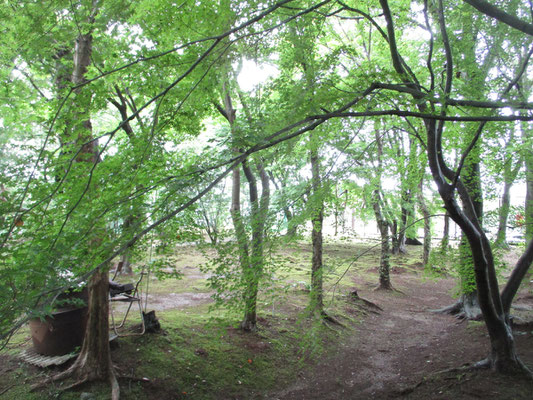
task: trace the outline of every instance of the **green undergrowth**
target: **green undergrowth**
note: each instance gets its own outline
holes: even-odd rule
[[[185,311],[173,310],[157,313],[163,329],[161,333],[119,339],[112,347],[112,357],[121,374],[134,377],[134,379],[120,379],[121,389],[121,399],[196,399],[253,398],[257,395],[282,387],[294,379],[297,373],[334,345],[340,335],[353,333],[353,329],[334,330],[301,314],[288,315],[279,310],[274,314],[262,309],[257,332],[245,333],[238,329],[238,316],[224,311],[208,312],[208,304]],[[86,385],[77,390],[61,392],[61,384],[52,385],[37,393],[30,393],[29,385],[49,374],[58,373],[57,368],[42,371],[11,359],[12,368],[0,377],[0,387],[9,387],[10,382],[17,383],[3,395],[1,399],[39,399],[46,398],[79,399],[82,392],[90,392],[97,399],[109,399],[109,388],[103,384]]]
[[[324,262],[324,301],[327,313],[341,324],[325,323],[308,310],[310,265],[311,254],[309,245],[297,244],[279,251],[274,258],[277,266],[263,282],[258,301],[258,331],[247,334],[238,329],[241,314],[233,309],[214,308],[212,302],[203,301],[156,312],[163,330],[159,333],[120,338],[112,348],[112,358],[121,376],[131,377],[120,379],[121,399],[254,399],[283,388],[304,370],[330,351],[335,350],[344,337],[353,336],[366,312],[350,301],[349,294],[360,282],[377,283],[377,267],[379,263],[379,248],[368,250],[369,245],[347,244],[326,244]],[[9,388],[0,397],[7,400],[55,398],[78,400],[82,392],[89,392],[99,399],[109,399],[109,387],[103,383],[85,385],[78,389],[62,392],[60,384],[52,385],[37,393],[30,393],[29,385],[61,370],[56,368],[42,370],[26,365],[12,356],[28,345],[28,329],[19,332],[14,338],[9,351],[0,359],[8,366],[0,368],[0,388]],[[197,267],[204,261],[197,251],[196,256],[178,257],[184,263],[176,262],[176,269],[184,273],[182,279],[150,279],[150,294],[155,297],[188,292],[209,292],[208,277]],[[409,256],[392,256],[392,265],[398,273],[418,271],[419,249],[412,249]],[[138,323],[138,313],[132,317],[132,323]],[[125,281],[136,277],[120,277]]]

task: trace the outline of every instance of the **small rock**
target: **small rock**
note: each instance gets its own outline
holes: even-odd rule
[[[95,395],[91,393],[86,392],[82,392],[80,396],[80,400],[92,400],[96,399]]]
[[[199,348],[195,350],[195,354],[199,356],[206,357],[208,354],[207,350],[206,350],[202,348]]]

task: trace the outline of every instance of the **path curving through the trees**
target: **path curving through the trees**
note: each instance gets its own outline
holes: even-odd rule
[[[357,333],[343,342],[334,354],[327,355],[288,387],[265,397],[282,400],[313,399],[375,399],[400,398],[427,399],[427,392],[416,394],[415,390],[424,380],[438,372],[480,360],[485,357],[489,348],[488,337],[480,323],[469,324],[450,316],[429,311],[454,302],[451,296],[455,283],[452,279],[424,280],[414,274],[394,275],[394,284],[398,292],[374,291],[372,286],[363,282],[355,282],[360,297],[372,301],[384,310],[378,315],[369,313],[357,328]],[[429,398],[449,398],[446,385],[437,385]],[[484,398],[466,391],[459,398]]]

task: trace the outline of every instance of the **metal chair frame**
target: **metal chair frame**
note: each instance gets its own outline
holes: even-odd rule
[[[143,268],[131,294],[127,293],[120,293],[113,297],[110,296],[110,311],[113,330],[118,337],[136,336],[140,336],[144,334],[146,330],[143,314],[142,303],[142,293],[140,289],[141,282],[143,281],[145,275],[150,275],[145,270],[143,265]],[[119,329],[123,328],[134,302],[137,303],[141,320],[141,332],[124,333],[120,333]],[[119,325],[116,324],[113,309],[112,302],[120,302],[129,303],[127,310]],[[120,265],[115,272],[113,279],[115,279],[120,269]]]

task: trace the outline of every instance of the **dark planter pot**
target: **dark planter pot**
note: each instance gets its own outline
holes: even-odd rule
[[[29,321],[30,327],[34,347],[37,353],[48,356],[60,356],[71,352],[82,345],[87,319],[87,307],[82,307],[70,305],[64,305],[43,320],[36,318]],[[87,290],[84,291],[61,294],[61,300],[72,298],[83,299],[87,305]]]

